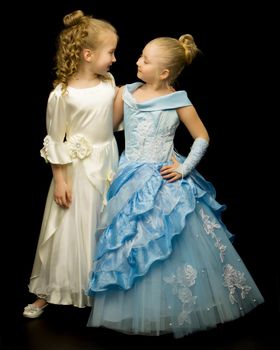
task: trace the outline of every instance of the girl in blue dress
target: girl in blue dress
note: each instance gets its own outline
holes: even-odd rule
[[[194,169],[207,149],[209,141],[208,133],[185,91],[174,91],[172,85],[186,64],[190,64],[199,51],[191,35],[186,34],[177,39],[167,37],[154,39],[146,45],[137,63],[138,69],[137,76],[145,83],[137,82],[120,88],[115,101],[115,124],[119,125],[124,114],[125,150],[121,157],[118,172],[108,192],[108,204],[101,221],[102,225],[96,252],[93,271],[89,285],[88,294],[94,296],[94,305],[88,321],[88,326],[96,327],[103,326],[126,333],[150,335],[173,333],[175,337],[181,337],[196,331],[207,329],[242,316],[263,302],[263,297],[231,242],[232,235],[221,221],[221,213],[224,207],[215,200],[215,189]],[[194,140],[187,158],[175,153],[173,139],[180,121],[185,125]]]

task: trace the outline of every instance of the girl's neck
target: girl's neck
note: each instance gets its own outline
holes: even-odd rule
[[[166,85],[156,86],[158,85],[144,83],[144,84],[134,91],[133,95],[136,100],[140,103],[154,98],[170,94],[174,92],[174,89],[170,86]]]
[[[82,73],[78,72],[76,75],[69,80],[68,85],[72,87],[79,88],[84,88],[93,87],[99,84],[100,83],[100,79],[98,75],[96,74],[89,75],[89,74]]]
[[[148,91],[150,92],[162,94],[169,93],[170,91],[174,91],[174,90],[169,84],[160,82],[161,83],[145,83],[142,85],[142,89],[148,92]]]

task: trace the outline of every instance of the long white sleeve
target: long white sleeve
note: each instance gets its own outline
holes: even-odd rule
[[[195,139],[192,145],[190,152],[184,162],[184,163],[180,164],[175,170],[177,172],[183,175],[181,176],[184,177],[190,173],[197,165],[198,164],[205,153],[207,148],[208,148],[209,143],[208,141],[200,137]]]

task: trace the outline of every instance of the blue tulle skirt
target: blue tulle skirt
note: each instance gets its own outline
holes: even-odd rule
[[[215,189],[195,170],[188,177],[174,183],[167,183],[161,176],[159,171],[163,164],[147,163],[129,163],[122,157],[120,169],[108,193],[108,206],[102,218],[104,229],[100,231],[92,276],[89,285],[88,294],[94,297],[94,306],[88,321],[88,326],[103,326],[126,333],[153,335],[173,333],[175,337],[181,337],[190,333],[211,328],[221,323],[238,318],[251,310],[263,302],[263,298],[251,276],[231,242],[233,237],[221,220],[221,212],[226,208],[215,200]]]

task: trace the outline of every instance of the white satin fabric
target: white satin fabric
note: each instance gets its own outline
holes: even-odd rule
[[[118,150],[112,127],[113,102],[115,94],[115,85],[112,76],[112,81],[102,82],[95,87],[80,89],[68,87],[68,95],[62,95],[61,86],[57,86],[50,94],[47,109],[47,135],[44,140],[44,146],[41,151],[41,155],[47,162],[65,165],[65,175],[72,184],[73,199],[70,209],[63,209],[56,204],[53,199],[54,183],[51,183],[48,195],[32,273],[28,290],[36,295],[45,297],[48,302],[56,304],[73,305],[79,307],[91,305],[90,299],[84,294],[88,286],[89,275],[92,270],[92,260],[95,248],[95,232],[99,222],[100,214],[106,202],[106,192],[116,170],[118,161]]]

